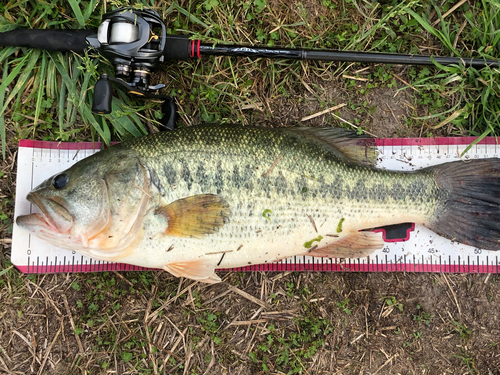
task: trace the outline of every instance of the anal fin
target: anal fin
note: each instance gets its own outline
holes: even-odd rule
[[[365,231],[355,232],[337,241],[322,247],[314,248],[303,255],[318,257],[337,258],[362,258],[383,247],[384,243],[380,233]]]
[[[177,277],[183,277],[197,281],[203,282],[211,284],[221,282],[221,280],[215,273],[215,268],[212,262],[204,260],[196,260],[194,261],[182,262],[170,263],[164,266],[163,269],[168,272]]]

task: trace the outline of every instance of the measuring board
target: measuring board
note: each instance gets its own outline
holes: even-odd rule
[[[374,229],[383,233],[385,244],[383,248],[375,252],[369,258],[355,259],[332,259],[297,256],[272,264],[254,265],[232,269],[238,271],[366,271],[453,272],[476,273],[500,273],[500,252],[488,251],[450,241],[441,237],[424,227],[409,223],[399,225]],[[38,208],[27,201],[26,197],[30,190],[46,179],[98,151],[101,147],[101,143],[64,143],[24,140],[19,143],[15,216],[38,212]],[[81,255],[75,252],[57,248],[31,235],[14,224],[12,248],[12,262],[21,272],[29,273],[78,272],[125,270],[130,271],[145,269],[137,266],[95,260]],[[381,139],[376,140],[380,154],[377,167],[394,170],[407,171],[452,161],[459,160],[462,153],[475,139],[471,137],[439,138]],[[466,160],[499,157],[500,147],[495,138],[485,138],[474,146],[462,157]]]

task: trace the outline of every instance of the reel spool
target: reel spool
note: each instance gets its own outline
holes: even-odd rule
[[[156,70],[163,61],[163,54],[166,43],[166,30],[165,25],[157,13],[152,10],[138,10],[131,8],[126,8],[107,13],[103,17],[103,23],[98,27],[97,37],[100,53],[115,66],[117,76],[129,80],[130,86],[148,91],[161,89],[165,85],[149,86],[149,79],[151,72]]]

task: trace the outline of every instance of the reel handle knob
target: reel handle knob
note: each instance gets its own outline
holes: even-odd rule
[[[108,78],[107,74],[102,74],[99,79],[95,85],[94,89],[94,93],[92,109],[92,113],[103,114],[107,114],[111,113],[112,91],[112,87],[111,82]]]

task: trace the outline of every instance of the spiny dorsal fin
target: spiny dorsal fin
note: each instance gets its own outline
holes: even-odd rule
[[[334,153],[340,158],[347,158],[347,160],[352,162],[370,166],[374,166],[378,156],[378,152],[374,138],[364,135],[359,135],[352,131],[341,128],[322,128],[300,127],[294,128],[287,128],[286,131],[290,132],[317,142],[321,144],[328,150]]]
[[[209,194],[201,194],[177,200],[165,206],[158,208],[155,213],[166,217],[168,224],[165,234],[177,237],[191,237],[200,238],[206,235],[214,233],[227,222],[230,214],[229,206],[225,200],[215,195]]]

